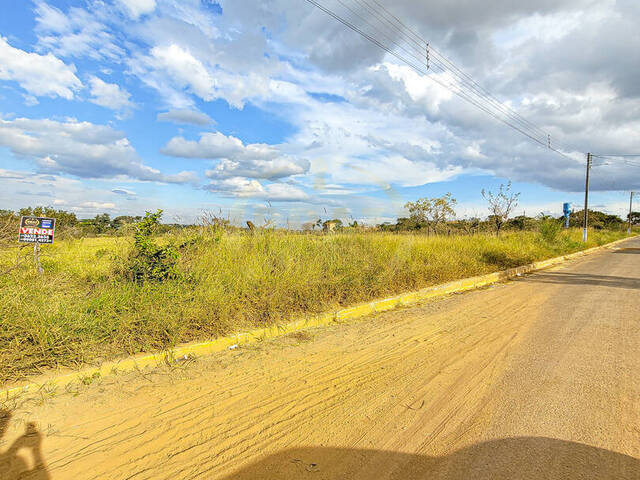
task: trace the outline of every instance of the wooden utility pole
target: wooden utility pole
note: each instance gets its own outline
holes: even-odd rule
[[[587,242],[588,232],[588,203],[589,183],[589,179],[591,163],[591,157],[592,159],[591,153],[587,153],[586,177],[585,190],[584,214],[583,227],[583,242]]]
[[[628,234],[631,234],[632,219],[632,215],[633,197],[634,193],[632,190],[630,193],[629,216],[628,217]]]

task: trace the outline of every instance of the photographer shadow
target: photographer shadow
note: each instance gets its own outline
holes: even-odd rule
[[[50,478],[49,474],[44,461],[41,450],[42,436],[33,423],[27,423],[25,433],[17,439],[4,451],[0,446],[0,479],[5,480],[46,480]],[[0,440],[3,438],[9,424],[11,417],[11,412],[4,410],[0,410]],[[31,462],[26,461],[29,457],[22,454],[27,451],[31,458]]]
[[[283,450],[238,470],[234,474],[224,477],[224,480],[328,480],[332,479],[349,480],[573,480],[640,480],[640,460],[630,456],[578,443],[541,437],[518,437],[493,440],[476,444],[454,452],[447,456],[437,457],[386,451],[358,449],[314,447]]]

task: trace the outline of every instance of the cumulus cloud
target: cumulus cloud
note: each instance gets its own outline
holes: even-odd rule
[[[288,52],[300,52],[328,78],[340,76],[343,88],[325,90],[348,99],[337,108],[328,109],[306,102],[298,104],[291,117],[299,132],[286,143],[292,151],[301,151],[301,145],[315,146],[308,152],[313,164],[312,174],[324,169],[333,182],[370,181],[379,176],[405,184],[413,178],[415,182],[443,180],[449,172],[454,174],[481,171],[571,191],[583,188],[584,156],[578,150],[637,151],[640,144],[633,132],[638,128],[640,57],[640,38],[635,27],[640,10],[636,2],[601,2],[597,5],[581,0],[505,3],[499,0],[468,6],[442,0],[425,10],[420,3],[402,0],[387,7],[489,89],[529,119],[552,133],[552,138],[570,146],[571,160],[546,151],[414,71],[377,47],[362,48],[361,37],[313,7],[288,0],[278,1],[258,11],[259,22],[276,31],[282,12],[292,21],[278,39]],[[593,189],[637,188],[637,176],[630,175],[628,166],[613,166],[593,182]],[[226,15],[239,17],[245,28],[258,23],[246,9],[252,0],[239,0],[224,6]],[[417,142],[415,131],[440,147],[433,149],[405,148]],[[386,172],[379,167],[398,154],[399,168]],[[431,161],[430,174],[426,174],[420,158]],[[352,172],[354,165],[364,170],[359,177]],[[287,78],[304,83],[301,74]],[[333,8],[342,8],[338,2],[329,2]],[[369,144],[364,138],[381,140]],[[394,36],[386,29],[387,41]],[[369,28],[364,20],[357,25]]]
[[[0,37],[0,80],[10,80],[15,81],[25,90],[31,94],[37,96],[61,97],[67,99],[72,99],[75,92],[82,87],[82,83],[75,74],[75,66],[66,64],[52,54],[41,55],[33,52],[28,52],[11,46],[5,37]]]
[[[210,125],[216,123],[213,119],[200,111],[188,109],[174,109],[166,112],[162,112],[157,115],[157,120],[184,124],[188,124],[202,126]]]
[[[269,179],[277,179],[306,173],[309,169],[310,165],[309,161],[305,159],[297,159],[286,157],[280,157],[267,160],[251,159],[240,161],[225,159],[219,162],[215,169],[207,170],[206,175],[211,178],[222,178],[240,176],[252,178]]]
[[[116,84],[107,83],[98,77],[92,75],[89,80],[91,92],[91,102],[109,109],[120,111],[131,109],[134,106],[130,99],[130,93]]]
[[[163,148],[162,153],[172,156],[190,158],[210,158],[215,159],[233,157],[274,157],[278,154],[273,147],[265,144],[257,144],[249,145],[245,147],[242,141],[235,137],[231,136],[227,136],[219,132],[213,132],[211,133],[203,133],[199,141],[191,141],[181,137],[175,137],[171,139],[167,145]]]
[[[176,108],[182,108],[190,106],[193,102],[184,93],[192,94],[206,101],[210,101],[214,99],[215,80],[203,62],[194,57],[188,49],[175,44],[152,47],[148,55],[140,54],[129,60],[129,67],[131,72],[147,85],[159,91],[165,98],[170,105]]]
[[[284,101],[293,101],[301,96],[301,91],[293,91],[294,85],[276,80],[264,75],[253,72],[248,73],[230,72],[220,66],[218,56],[210,52],[202,52],[190,46],[177,43],[154,45],[147,54],[138,53],[128,60],[129,72],[135,75],[146,85],[158,91],[170,107],[177,109],[184,109],[193,105],[192,95],[207,102],[223,98],[230,106],[241,110],[247,102],[253,99],[266,99]],[[247,63],[246,70],[252,70]]]
[[[107,126],[73,120],[61,122],[45,119],[18,118],[13,120],[0,120],[0,145],[8,147],[14,155],[33,160],[42,170],[52,172],[61,172],[85,178],[110,178],[125,176],[145,181],[153,181],[173,183],[184,183],[193,182],[196,176],[191,172],[182,172],[168,175],[143,163],[126,137],[124,133]]]
[[[283,155],[277,146],[265,144],[252,144],[244,145],[242,141],[235,137],[225,135],[219,132],[208,132],[202,134],[199,141],[193,141],[180,137],[173,137],[161,151],[166,155],[177,157],[211,159],[220,160],[215,169],[207,171],[207,176],[214,178],[246,177],[264,179],[277,179],[306,173],[310,167],[310,162],[305,159]]]
[[[242,198],[257,198],[271,201],[288,202],[307,202],[311,198],[301,189],[285,183],[271,183],[263,186],[259,181],[253,179],[238,177],[232,177],[219,180],[212,180],[204,189],[228,196]]]
[[[211,118],[195,110],[195,105],[222,99],[238,110],[249,104],[291,124],[291,133],[277,145],[246,144],[234,137],[208,132],[195,141],[181,136],[172,138],[161,151],[176,158],[212,160],[205,174],[212,180],[207,189],[233,198],[269,198],[286,189],[292,198],[314,188],[342,201],[340,193],[361,192],[449,180],[460,174],[487,173],[519,181],[538,183],[563,191],[580,191],[584,182],[584,155],[578,151],[640,151],[640,141],[635,133],[640,127],[640,36],[636,25],[640,7],[635,1],[551,0],[508,2],[493,0],[474,4],[436,0],[426,8],[419,1],[399,0],[386,7],[516,111],[552,133],[553,140],[570,145],[570,158],[561,157],[538,146],[399,61],[307,3],[296,0],[237,0],[220,2],[222,13],[199,1],[120,1],[128,18],[124,19],[112,3],[95,2],[91,14],[77,6],[63,12],[40,1],[36,2],[38,52],[124,62],[128,77],[157,92],[166,111],[158,114],[157,120],[208,126]],[[593,189],[640,188],[637,177],[622,162],[596,168],[592,180]],[[118,41],[122,36],[110,28],[126,26],[127,43]],[[296,186],[272,181],[295,175]],[[36,160],[42,165],[61,160],[44,156]],[[388,41],[400,39],[387,29]],[[67,87],[72,96],[81,86]],[[26,98],[33,102],[35,93],[27,91]],[[132,146],[121,145],[120,156]],[[430,77],[449,82],[435,72]],[[327,0],[337,9],[340,2]]]

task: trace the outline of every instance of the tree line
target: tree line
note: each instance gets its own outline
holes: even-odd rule
[[[500,185],[498,191],[492,192],[484,189],[480,192],[488,205],[489,215],[485,220],[475,217],[464,219],[457,219],[455,209],[457,202],[450,192],[441,197],[421,198],[413,202],[407,202],[405,208],[409,213],[409,217],[399,217],[395,224],[385,223],[378,225],[379,229],[385,231],[421,231],[427,234],[457,234],[461,233],[470,234],[481,232],[492,231],[498,236],[503,230],[530,230],[539,229],[543,223],[548,227],[549,222],[564,223],[564,216],[554,217],[542,213],[535,217],[531,217],[526,215],[512,216],[518,204],[520,193],[513,192],[510,183]],[[626,222],[619,216],[589,209],[589,227],[596,230],[609,229],[624,229],[629,219],[629,214]],[[569,227],[583,227],[584,210],[572,212],[569,219]],[[632,225],[640,225],[640,212],[631,212],[630,216]]]
[[[510,183],[500,186],[496,192],[482,190],[482,196],[487,202],[489,214],[486,218],[473,217],[461,219],[457,218],[455,209],[457,202],[450,192],[440,197],[422,198],[406,203],[405,207],[410,215],[397,218],[395,223],[386,222],[375,226],[374,230],[393,232],[421,232],[427,234],[470,234],[492,231],[499,235],[504,230],[533,230],[539,228],[541,222],[555,221],[564,222],[563,216],[555,218],[543,214],[533,217],[522,215],[513,216],[519,200],[519,193],[512,192]],[[24,207],[16,211],[0,208],[0,239],[8,240],[16,238],[20,216],[35,216],[56,218],[56,229],[58,234],[74,236],[113,235],[133,235],[137,224],[145,218],[143,216],[123,215],[112,217],[107,213],[98,214],[91,218],[79,219],[75,213],[47,206]],[[337,219],[319,220],[303,224],[302,230],[317,230],[327,232],[346,230],[372,230],[353,220],[347,222]],[[589,227],[593,229],[624,229],[629,219],[629,214],[625,221],[618,216],[594,210],[589,210]],[[582,227],[583,210],[572,212],[569,221],[569,227]],[[155,230],[160,233],[185,226],[176,224],[158,224]],[[631,215],[631,225],[640,226],[640,212],[633,211]],[[224,221],[229,227],[229,220]]]

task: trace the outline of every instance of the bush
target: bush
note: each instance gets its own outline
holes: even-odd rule
[[[178,250],[173,245],[159,246],[153,241],[152,236],[157,229],[162,215],[162,209],[155,213],[147,212],[144,218],[136,224],[136,230],[134,234],[134,247],[128,258],[127,271],[130,279],[139,283],[147,281],[162,281],[178,277],[179,273],[176,266],[179,256]]]
[[[550,244],[556,242],[558,236],[562,230],[562,224],[558,220],[550,218],[546,218],[540,221],[539,231],[542,238],[545,242]]]

